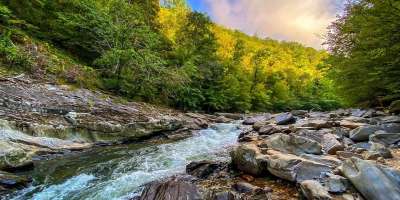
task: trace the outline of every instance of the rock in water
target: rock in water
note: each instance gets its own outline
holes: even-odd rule
[[[269,148],[270,148],[284,152],[291,153],[298,155],[305,153],[310,154],[322,154],[322,146],[317,142],[313,140],[309,139],[305,137],[291,135],[287,135],[279,133],[273,135],[264,141],[263,145]]]
[[[6,172],[0,171],[0,188],[2,185],[2,187],[10,189],[18,188],[27,186],[27,185],[30,181],[31,180],[27,178],[22,176],[17,176]]]
[[[200,200],[202,199],[199,192],[197,188],[194,184],[183,181],[170,180],[165,182],[160,182],[156,181],[151,183],[146,186],[141,195],[140,200]]]
[[[206,178],[213,174],[214,173],[221,170],[223,167],[223,163],[214,162],[210,161],[201,161],[197,162],[193,162],[186,166],[186,172],[191,175],[200,178]]]
[[[285,114],[281,114],[275,117],[276,124],[279,125],[285,125],[292,124],[296,122],[296,118],[290,113],[283,113]]]
[[[393,169],[381,167],[369,161],[362,160],[357,158],[352,158],[345,161],[341,167],[341,171],[350,181],[363,196],[368,200],[396,200],[400,199],[400,172]]]
[[[314,180],[305,180],[307,181],[303,181],[300,185],[300,188],[302,192],[303,195],[309,200],[328,200],[332,199],[327,190],[318,182]]]

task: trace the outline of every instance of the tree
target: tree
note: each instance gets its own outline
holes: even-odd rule
[[[380,105],[380,99],[388,102],[400,98],[400,60],[398,54],[400,50],[400,2],[392,0],[362,0],[358,1],[350,1],[345,10],[344,14],[340,17],[330,26],[330,30],[327,36],[327,43],[332,54],[330,64],[332,65],[331,76],[335,78],[337,84],[340,88],[342,93],[350,103],[369,105]]]

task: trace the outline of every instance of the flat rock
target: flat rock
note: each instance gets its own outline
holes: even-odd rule
[[[349,186],[349,183],[347,179],[341,176],[333,174],[328,173],[324,179],[324,181],[323,182],[328,191],[334,193],[342,193],[346,191]]]
[[[282,113],[284,114],[280,114],[276,116],[275,117],[275,121],[277,125],[285,125],[292,124],[296,122],[296,118],[290,113]]]
[[[396,200],[400,199],[400,172],[390,168],[379,166],[372,162],[356,158],[353,158],[346,160],[341,167],[341,171],[344,175],[367,200]]]
[[[271,136],[267,139],[263,141],[263,147],[267,147],[270,148],[284,152],[299,155],[304,153],[309,154],[322,154],[322,146],[317,142],[313,140],[304,137],[292,135],[289,135],[278,133]]]
[[[380,125],[369,125],[361,127],[355,129],[350,132],[350,139],[352,139],[354,141],[367,141],[369,140],[369,136],[373,134],[377,131],[381,130],[390,133],[399,133],[400,131],[400,124],[384,124]]]
[[[372,142],[380,143],[388,146],[389,145],[394,144],[400,141],[400,133],[388,133],[384,131],[378,131],[371,135],[370,134],[369,140]]]
[[[266,121],[270,119],[271,119],[271,115],[269,114],[262,114],[264,115],[260,115],[248,118],[243,121],[243,124],[246,125],[252,125],[256,123],[257,122]]]
[[[268,166],[267,168],[270,173],[278,177],[288,181],[295,182],[299,183],[305,180],[309,180],[320,177],[322,173],[332,172],[332,167],[324,164],[302,158],[295,155],[289,154],[285,154],[274,150],[270,150],[266,153]]]

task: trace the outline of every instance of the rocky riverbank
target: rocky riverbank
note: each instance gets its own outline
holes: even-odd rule
[[[192,132],[208,127],[209,123],[220,122],[226,122],[241,118],[241,115],[226,114],[210,115],[191,113],[185,113],[174,110],[141,103],[130,102],[102,93],[49,82],[35,80],[22,76],[11,78],[0,78],[0,193],[11,189],[24,187],[29,182],[29,178],[16,176],[8,173],[33,168],[35,160],[42,159],[44,155],[55,154],[60,155],[83,150],[100,145],[109,145],[139,141],[156,136],[168,138],[181,138],[191,136]]]
[[[249,118],[244,121],[243,131],[239,138],[239,144],[231,153],[232,163],[219,163],[207,161],[192,163],[187,166],[188,177],[169,179],[163,182],[152,183],[147,186],[139,200],[163,199],[202,199],[223,200],[256,199],[298,199],[321,200],[335,199],[340,200],[393,200],[400,199],[400,116],[374,110],[349,109],[330,112],[318,112],[294,111],[290,113],[270,114],[264,114]]]

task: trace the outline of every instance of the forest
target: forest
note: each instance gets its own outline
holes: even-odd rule
[[[130,0],[2,0],[0,6],[0,74],[11,74],[28,73],[37,78],[54,80],[58,82],[95,90],[99,89],[113,95],[117,95],[129,100],[140,101],[186,110],[213,112],[217,111],[238,112],[263,111],[278,111],[295,109],[316,110],[329,110],[341,107],[357,106],[370,107],[386,106],[400,97],[400,2],[391,0],[367,0],[349,1],[343,13],[327,30],[326,41],[327,50],[319,50],[294,42],[281,41],[253,36],[215,24],[207,15],[192,10],[184,0]]]

